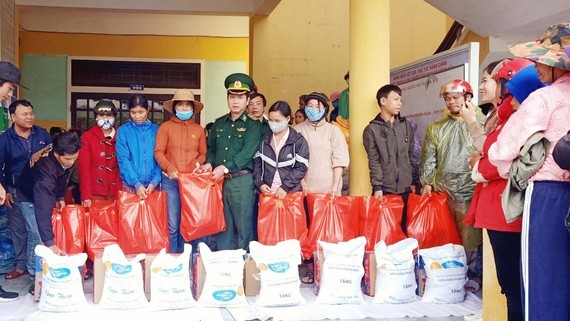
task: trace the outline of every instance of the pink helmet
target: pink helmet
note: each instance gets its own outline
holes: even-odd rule
[[[491,76],[494,79],[501,79],[510,80],[517,72],[526,67],[535,63],[525,58],[515,58],[517,59],[510,60],[506,59],[501,61],[492,71]]]
[[[450,93],[454,93],[469,94],[473,97],[473,91],[471,86],[467,81],[459,79],[455,79],[443,85],[441,88],[439,96],[441,98],[443,98],[445,94]]]

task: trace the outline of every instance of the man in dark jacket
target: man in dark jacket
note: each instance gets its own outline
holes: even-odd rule
[[[397,86],[389,84],[382,87],[378,90],[376,98],[381,110],[365,129],[363,133],[363,142],[369,158],[370,177],[373,190],[373,196],[382,199],[385,194],[401,194],[406,206],[409,192],[415,193],[415,186],[418,182],[417,164],[413,162],[414,147],[415,147],[413,130],[410,122],[399,115],[402,104],[401,89]],[[405,205],[401,228],[405,231],[406,221],[406,207]]]
[[[51,224],[52,209],[55,207],[62,208],[65,206],[64,197],[67,191],[68,179],[68,171],[74,164],[79,156],[79,150],[81,145],[79,137],[73,133],[66,132],[58,135],[54,139],[53,144],[40,151],[33,155],[30,161],[30,166],[23,170],[17,185],[26,197],[33,199],[36,219],[40,237],[45,246],[49,247],[55,254],[66,254],[55,245],[52,223]]]
[[[35,279],[35,257],[33,245],[39,243],[39,237],[35,218],[33,201],[24,197],[16,187],[16,183],[19,179],[22,170],[28,163],[32,155],[51,143],[51,137],[46,130],[34,125],[35,119],[32,104],[26,100],[16,100],[9,107],[9,111],[13,124],[9,129],[0,136],[0,168],[4,168],[0,177],[1,184],[7,191],[5,204],[9,211],[9,222],[15,251],[16,265],[12,271],[5,275],[5,279],[14,279],[30,273],[30,278]]]

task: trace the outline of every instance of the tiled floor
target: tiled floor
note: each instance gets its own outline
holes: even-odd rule
[[[3,273],[0,276],[0,284],[5,291],[18,292],[22,296],[29,295],[28,290],[32,282],[28,276],[24,276],[14,280],[5,280]],[[459,321],[468,320],[467,318],[459,317],[435,318],[431,318],[425,317],[423,318],[409,318],[387,319],[371,319],[369,318],[364,320],[371,321]],[[85,292],[89,293],[90,291],[92,294],[93,284],[92,279],[85,282]],[[232,320],[230,313],[224,313],[224,320]],[[471,320],[478,320],[476,319],[468,319]],[[0,304],[0,311],[1,309],[1,302]],[[0,319],[2,319],[1,315]]]

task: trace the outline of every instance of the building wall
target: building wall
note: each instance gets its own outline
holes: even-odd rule
[[[38,122],[45,127],[56,126],[67,127],[67,111],[69,107],[67,99],[67,77],[54,80],[50,72],[54,70],[53,59],[70,56],[82,56],[132,58],[150,58],[167,61],[173,59],[194,59],[205,60],[205,78],[203,103],[205,102],[204,123],[210,122],[228,111],[223,80],[230,72],[246,72],[249,59],[249,39],[245,37],[236,38],[187,36],[139,36],[61,33],[19,31],[20,44],[19,51],[22,60],[23,82],[30,81],[35,85],[29,90],[22,90],[22,97],[29,99],[38,106]],[[61,68],[55,68],[58,74],[65,71]],[[214,83],[210,79],[223,79]]]
[[[349,0],[288,0],[281,2],[268,17],[252,17],[250,30],[252,59],[250,69],[261,92],[265,93],[270,103],[283,98],[293,107],[297,106],[298,95],[314,91],[320,91],[328,94],[347,88],[343,78],[349,66]],[[391,26],[390,57],[390,68],[397,67],[433,54],[446,34],[449,22],[445,15],[421,0],[390,1]]]

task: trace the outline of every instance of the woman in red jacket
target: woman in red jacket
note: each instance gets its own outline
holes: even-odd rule
[[[98,101],[93,111],[96,119],[96,125],[82,135],[82,146],[80,150],[78,164],[81,198],[83,206],[90,207],[92,199],[101,200],[115,199],[118,190],[120,190],[122,183],[120,178],[115,146],[116,138],[116,130],[114,126],[117,110],[114,104],[109,100],[103,100]]]
[[[490,163],[486,155],[491,145],[495,142],[505,123],[526,97],[535,90],[544,86],[534,68],[534,64],[529,65],[521,64],[516,59],[501,64],[497,73],[498,77],[493,77],[501,82],[499,88],[503,87],[502,102],[497,111],[497,125],[487,136],[484,142],[482,155],[469,161],[473,168],[472,177],[478,183],[469,209],[465,220],[465,224],[470,224],[477,228],[486,228],[494,254],[497,276],[502,292],[507,297],[508,321],[523,320],[521,301],[520,274],[521,232],[522,221],[520,217],[512,222],[507,222],[501,202],[502,195],[507,185],[507,180],[502,178],[499,174],[496,167]]]

